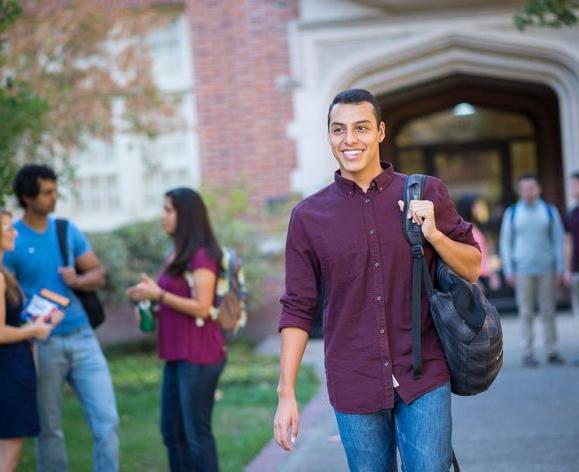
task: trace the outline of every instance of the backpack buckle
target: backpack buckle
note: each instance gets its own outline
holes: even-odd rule
[[[417,259],[424,257],[424,249],[422,245],[413,245],[412,248],[412,253],[414,258]]]

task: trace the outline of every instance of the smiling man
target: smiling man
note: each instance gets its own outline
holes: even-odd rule
[[[279,403],[274,422],[274,438],[285,450],[292,450],[298,435],[299,413],[295,395],[296,378],[320,298],[319,288],[322,280],[327,292],[324,308],[325,361],[329,396],[335,411],[341,437],[351,471],[397,471],[396,449],[398,445],[405,472],[448,472],[452,461],[449,371],[425,300],[422,306],[422,377],[413,376],[411,328],[412,298],[412,254],[402,230],[402,198],[405,176],[394,171],[391,165],[380,161],[379,146],[386,134],[380,107],[374,96],[365,90],[355,89],[339,93],[331,103],[328,113],[328,140],[339,167],[333,183],[299,203],[293,210],[288,231],[286,251],[286,291],[282,298],[280,379],[278,389]],[[480,253],[472,236],[471,225],[460,218],[444,185],[435,177],[427,177],[423,201],[412,201],[409,217],[420,224],[426,240],[425,257],[433,274],[436,254],[461,276],[474,282],[479,276]]]

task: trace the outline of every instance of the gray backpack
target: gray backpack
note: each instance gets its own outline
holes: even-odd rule
[[[412,345],[414,378],[419,378],[422,374],[421,347],[421,302],[423,281],[430,303],[430,311],[443,348],[450,371],[452,393],[465,396],[474,395],[488,389],[496,377],[503,363],[503,348],[501,324],[497,310],[485,297],[478,285],[470,283],[459,276],[438,257],[436,263],[436,278],[434,286],[424,256],[424,240],[421,228],[406,217],[410,199],[421,199],[426,176],[422,175],[411,175],[406,178],[404,194],[403,229],[412,249],[413,257],[413,280]]]

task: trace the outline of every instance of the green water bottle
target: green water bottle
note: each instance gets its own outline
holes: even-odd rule
[[[138,303],[138,309],[140,317],[140,330],[144,332],[153,332],[155,329],[155,318],[154,314],[153,305],[150,300],[145,300]]]

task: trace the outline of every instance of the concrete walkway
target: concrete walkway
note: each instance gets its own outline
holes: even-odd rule
[[[542,363],[538,369],[521,368],[521,351],[517,318],[505,318],[503,322],[505,363],[501,373],[489,391],[474,397],[453,397],[453,444],[463,472],[509,472],[519,470],[527,472],[579,472],[579,366],[550,367],[545,365],[542,349],[536,350]],[[294,452],[286,453],[271,441],[245,470],[249,472],[337,472],[349,470],[341,445],[333,412],[327,400],[327,393],[324,386],[319,393],[301,412],[300,436]],[[579,321],[564,313],[558,319],[560,350],[564,357],[571,359],[579,353]],[[323,366],[323,343],[319,340],[310,341],[304,360],[316,367],[325,385]],[[279,340],[276,335],[264,341],[257,349],[264,354],[279,354]],[[542,340],[541,324],[536,323],[537,338]]]

